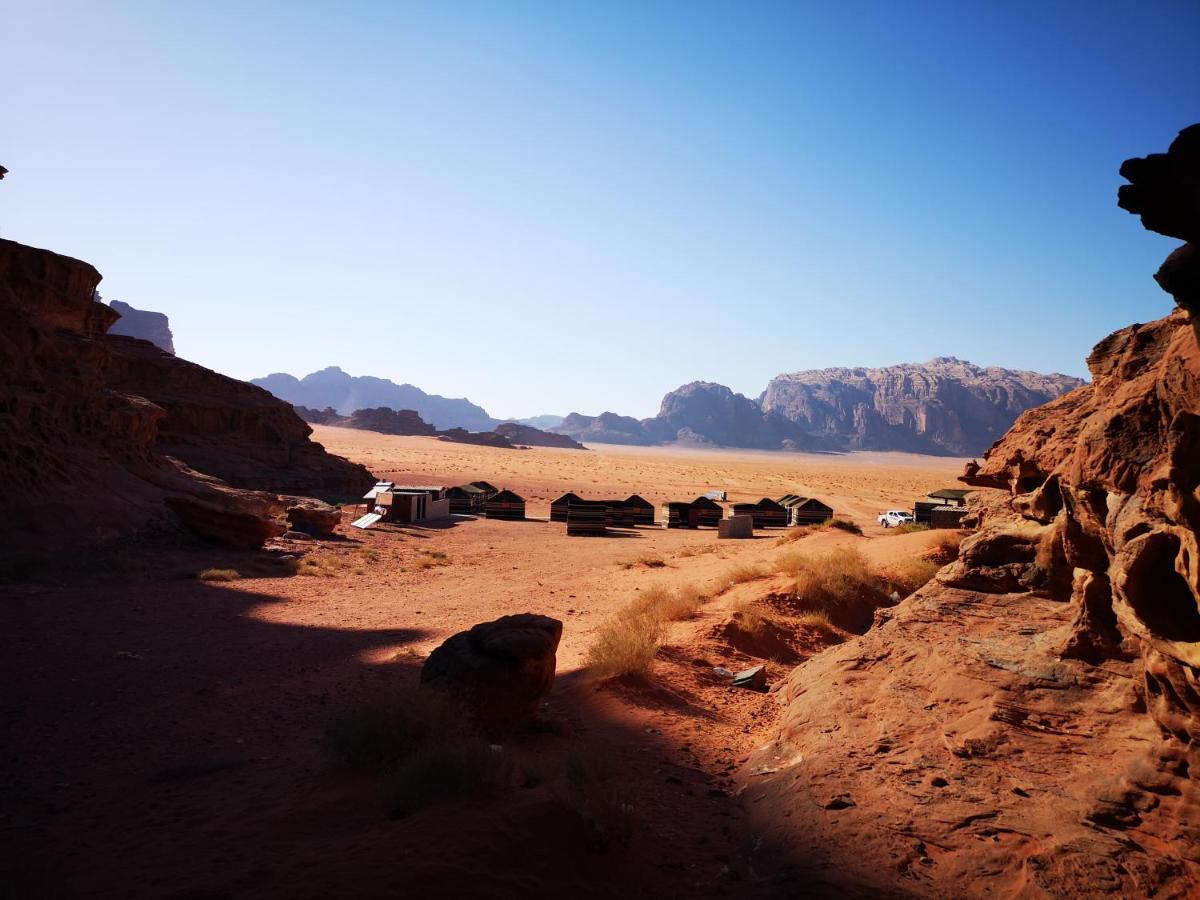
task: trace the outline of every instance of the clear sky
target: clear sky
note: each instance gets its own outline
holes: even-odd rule
[[[1172,303],[1150,278],[1173,244],[1114,207],[1122,159],[1164,149],[1180,128],[1200,119],[1200,2],[948,3],[763,2],[95,3],[7,0],[0,12],[0,162],[12,171],[0,187],[0,235],[91,261],[104,274],[103,295],[170,315],[179,354],[238,378],[335,366],[481,402],[494,416],[577,411],[653,415],[664,392],[693,379],[714,380],[754,397],[777,372],[836,365],[878,365],[952,355],[985,364],[1082,374],[1090,346],[1114,328],[1166,314]]]

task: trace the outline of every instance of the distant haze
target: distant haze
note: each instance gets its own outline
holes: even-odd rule
[[[876,366],[953,355],[989,365],[1081,376],[1092,343],[1131,320],[1152,321],[1172,306],[1149,278],[1174,242],[1136,230],[1114,204],[1120,162],[1168,142],[1196,117],[1200,7],[1196,3],[1110,4],[574,4],[193,4],[16,0],[5,5],[0,32],[0,80],[5,90],[0,235],[90,261],[105,275],[102,294],[169,315],[179,355],[237,377],[313,372],[333,364],[510,414],[614,411],[648,418],[664,393],[691,381],[720,382],[751,398],[777,373],[834,366]]]

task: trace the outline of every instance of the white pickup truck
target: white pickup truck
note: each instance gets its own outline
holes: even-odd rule
[[[913,519],[912,515],[907,512],[899,510],[890,510],[878,517],[878,522],[886,528],[899,526],[912,523]]]

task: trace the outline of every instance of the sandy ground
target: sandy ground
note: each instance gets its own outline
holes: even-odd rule
[[[594,631],[613,611],[653,584],[710,586],[735,564],[769,564],[781,551],[770,532],[750,541],[718,541],[714,532],[644,528],[606,539],[567,538],[562,523],[456,519],[443,527],[348,530],[338,541],[284,542],[268,553],[234,553],[203,545],[145,541],[44,571],[29,583],[0,589],[0,626],[7,648],[0,661],[0,712],[7,732],[0,768],[0,861],[11,874],[0,896],[398,896],[608,896],[627,893],[632,883],[665,896],[756,896],[768,893],[769,878],[754,868],[755,843],[736,801],[738,770],[778,711],[773,696],[729,690],[710,671],[758,661],[709,638],[739,601],[779,587],[770,579],[737,586],[709,600],[694,620],[676,624],[645,686],[597,685],[581,667]],[[554,799],[554,779],[520,797],[449,804],[389,822],[376,784],[332,769],[321,743],[331,713],[384,682],[414,678],[422,658],[450,634],[481,621],[524,610],[552,615],[566,623],[548,715],[556,733],[516,738],[513,750],[553,768],[574,753],[600,754],[624,793],[631,838],[599,851],[588,844],[589,825]],[[316,439],[384,476],[412,482],[453,484],[481,477],[528,497],[530,516],[546,516],[550,499],[569,489],[588,496],[641,494],[656,503],[725,488],[733,500],[809,492],[865,526],[865,536],[822,531],[790,546],[819,552],[851,543],[880,564],[921,552],[930,534],[893,535],[870,524],[876,512],[953,483],[962,461],[895,454],[835,456],[633,448],[509,451],[319,427]],[[218,585],[195,580],[197,572],[213,566],[238,569],[242,579]],[[281,556],[300,554],[302,575],[292,575]],[[788,667],[768,662],[774,682]]]

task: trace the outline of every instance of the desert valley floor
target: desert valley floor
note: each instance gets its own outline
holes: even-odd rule
[[[279,541],[254,554],[148,538],[97,557],[74,557],[22,584],[1,588],[0,627],[9,638],[0,668],[4,726],[0,857],[13,876],[0,895],[37,896],[607,896],[621,883],[660,896],[758,896],[797,862],[766,847],[747,816],[748,755],[764,742],[778,707],[774,694],[731,690],[712,670],[766,663],[772,684],[832,639],[798,634],[762,647],[739,644],[727,627],[733,610],[787,587],[771,566],[781,553],[854,546],[879,568],[918,556],[937,540],[937,532],[894,534],[874,524],[877,513],[956,482],[963,460],[873,453],[839,456],[598,446],[588,452],[550,449],[511,451],[318,426],[314,439],[383,477],[409,483],[451,485],[482,478],[527,497],[529,522],[456,518],[442,527],[351,529],[349,508],[335,541]],[[565,623],[545,729],[503,743],[526,773],[524,789],[442,803],[393,820],[378,782],[331,765],[323,741],[331,716],[359,695],[415,678],[424,657],[452,633],[505,614],[529,611],[554,616]],[[714,531],[641,528],[610,538],[567,538],[562,524],[547,522],[550,499],[568,490],[596,498],[640,493],[656,505],[716,488],[741,501],[793,492],[820,497],[865,534],[823,529],[783,547],[769,530],[748,541],[718,541]],[[673,624],[648,678],[636,685],[597,682],[583,666],[595,630],[616,610],[655,585],[693,586],[707,597],[694,617]],[[212,567],[237,570],[235,582],[200,581],[196,574]],[[810,873],[807,889],[820,893],[822,875]]]

